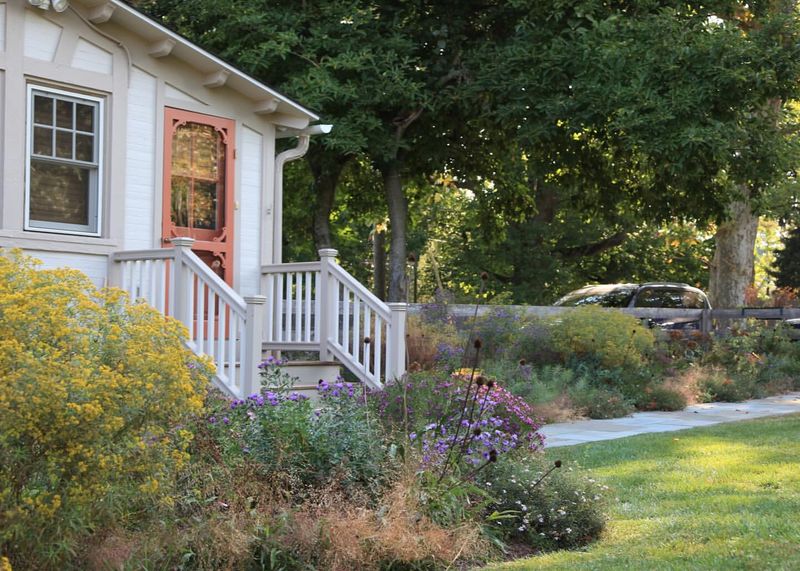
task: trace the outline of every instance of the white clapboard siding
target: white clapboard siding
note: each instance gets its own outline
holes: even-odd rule
[[[155,180],[157,149],[161,147],[156,144],[156,107],[157,79],[134,66],[131,71],[128,99],[127,128],[124,241],[124,248],[128,250],[148,249],[153,247],[155,211]]]
[[[241,178],[239,202],[240,206],[240,221],[239,228],[240,250],[239,273],[240,293],[245,296],[259,294],[261,271],[260,261],[261,197],[263,178],[263,140],[262,134],[243,126],[241,137],[241,147],[239,155],[241,170]]]
[[[63,268],[67,268],[79,270],[88,276],[96,287],[105,287],[107,278],[108,257],[101,255],[77,254],[72,253],[30,250],[26,250],[25,253],[43,262],[43,267],[48,269]]]
[[[113,57],[111,53],[82,38],[79,38],[76,46],[71,65],[75,68],[110,75],[113,71]]]
[[[6,13],[6,3],[0,3],[0,51],[6,51],[5,44]]]
[[[47,61],[53,61],[61,36],[62,28],[46,19],[33,10],[25,10],[24,35],[24,56],[32,58]]]

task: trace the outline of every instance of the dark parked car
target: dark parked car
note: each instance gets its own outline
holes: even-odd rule
[[[573,307],[585,305],[598,305],[604,307],[633,308],[711,309],[710,304],[706,295],[702,290],[682,283],[654,282],[641,284],[621,284],[589,285],[574,291],[560,298],[554,305],[558,306]],[[687,317],[685,318],[649,319],[650,323],[666,329],[699,329],[700,323],[697,318]]]

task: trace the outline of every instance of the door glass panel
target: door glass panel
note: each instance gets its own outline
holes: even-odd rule
[[[189,177],[172,175],[171,180],[171,218],[173,225],[180,227],[188,227],[189,223],[189,208],[188,210],[191,180]]]
[[[216,230],[224,226],[225,172],[225,160],[226,146],[221,133],[214,126],[191,122],[187,122],[176,126],[172,139],[171,190],[171,216],[174,226],[210,230]]]
[[[216,229],[216,185],[211,182],[200,180],[196,180],[194,187],[193,216],[195,228],[209,229],[213,230]]]

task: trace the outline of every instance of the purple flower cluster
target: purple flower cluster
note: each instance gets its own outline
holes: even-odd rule
[[[258,367],[261,369],[266,369],[274,367],[278,367],[283,366],[288,361],[284,359],[278,359],[270,355],[265,360],[260,363]]]
[[[543,437],[538,431],[540,424],[535,420],[532,409],[527,403],[496,384],[479,386],[467,399],[463,398],[465,378],[455,374],[455,400],[459,407],[440,422],[428,424],[421,435],[414,433],[409,434],[410,441],[419,441],[423,464],[427,466],[440,465],[453,453],[457,453],[467,465],[477,466],[489,461],[491,455],[503,454],[519,448],[525,448],[532,451],[540,450],[543,446]]]
[[[464,352],[464,347],[456,347],[446,343],[439,343],[437,346],[435,360],[438,363],[449,364],[453,364],[461,362]]]
[[[317,388],[319,394],[322,399],[326,399],[343,397],[352,398],[356,396],[355,387],[353,383],[345,382],[341,376],[338,376],[335,382],[330,383],[322,379],[319,380]]]
[[[288,401],[297,402],[308,399],[308,396],[295,392],[291,392],[287,394],[271,391],[266,389],[259,393],[255,393],[249,396],[245,399],[234,399],[229,402],[229,409],[232,411],[246,411],[246,416],[251,420],[255,419],[254,409],[258,409],[268,405],[271,407],[277,407]],[[210,416],[208,419],[209,424],[216,424],[219,419],[215,416]],[[230,419],[226,416],[221,419],[225,425],[230,424]]]

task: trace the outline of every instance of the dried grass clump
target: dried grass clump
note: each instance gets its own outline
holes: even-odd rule
[[[700,383],[702,379],[707,377],[712,373],[705,367],[693,366],[680,371],[675,375],[665,380],[663,384],[664,388],[671,390],[681,395],[685,398],[687,405],[697,404],[699,401],[698,396]]]
[[[376,570],[389,563],[410,565],[417,564],[436,564],[448,566],[460,561],[474,559],[486,553],[487,547],[477,524],[467,523],[453,528],[444,528],[434,523],[421,512],[412,478],[408,477],[397,482],[387,493],[378,508],[354,507],[334,497],[328,497],[324,505],[305,506],[294,515],[292,529],[283,537],[288,547],[301,554],[304,560],[316,557],[320,569],[333,571]]]
[[[580,419],[584,417],[567,394],[562,393],[552,401],[544,403],[532,403],[531,407],[536,417],[547,423],[554,423],[565,422]]]
[[[425,322],[416,316],[409,316],[407,322],[407,333],[406,344],[408,355],[408,361],[412,364],[414,369],[430,370],[436,367],[441,346],[460,347],[461,342],[453,325],[441,323],[434,324]]]

